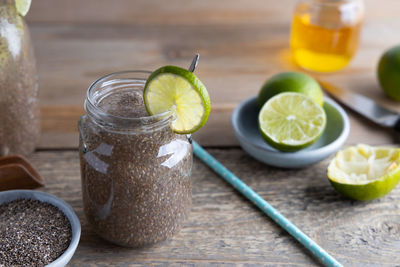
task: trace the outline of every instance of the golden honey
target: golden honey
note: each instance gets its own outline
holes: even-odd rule
[[[310,8],[303,3],[298,6],[293,16],[291,35],[291,47],[293,56],[296,63],[303,68],[314,71],[321,72],[329,72],[339,70],[346,66],[356,53],[358,47],[362,21],[362,14],[358,14],[363,10],[357,10],[356,8],[348,9],[336,6],[340,3],[345,4],[355,4],[351,1],[319,1],[315,0],[307,2],[316,2],[317,7]]]

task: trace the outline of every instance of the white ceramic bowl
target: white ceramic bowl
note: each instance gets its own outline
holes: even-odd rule
[[[321,137],[312,146],[296,152],[282,152],[275,149],[268,145],[263,139],[258,128],[258,115],[259,109],[256,101],[256,97],[252,97],[239,104],[232,114],[231,121],[234,132],[242,148],[253,157],[258,160],[269,165],[284,168],[301,168],[313,164],[326,158],[340,149],[348,137],[350,130],[350,123],[346,113],[336,102],[329,98],[324,97],[324,107],[327,117],[327,125],[325,130]]]
[[[32,199],[52,204],[61,210],[70,222],[72,233],[71,243],[65,252],[59,257],[55,261],[45,266],[50,267],[62,267],[66,265],[70,260],[75,252],[79,242],[81,233],[81,227],[80,222],[74,211],[71,206],[64,201],[50,194],[38,191],[30,190],[11,190],[7,191],[0,192],[0,204],[23,198],[28,199]]]

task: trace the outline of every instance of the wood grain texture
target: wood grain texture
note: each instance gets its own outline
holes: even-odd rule
[[[41,109],[41,121],[42,133],[38,149],[75,148],[78,146],[78,134],[77,123],[80,116],[85,113],[82,107],[69,105],[67,106],[43,106]],[[207,124],[199,131],[193,134],[193,138],[205,146],[218,147],[230,147],[239,145],[232,130],[230,117],[236,104],[214,104]],[[346,143],[347,145],[361,143],[367,143],[373,145],[379,145],[393,143],[399,144],[400,140],[398,133],[376,126],[372,123],[358,115],[349,112],[351,123],[351,133]]]
[[[190,217],[179,234],[167,241],[150,248],[133,250],[115,246],[100,239],[90,228],[83,214],[82,208],[79,166],[77,151],[42,151],[34,154],[30,159],[46,182],[46,187],[41,190],[51,193],[65,200],[75,209],[82,224],[82,237],[76,253],[68,266],[244,266],[317,266],[318,264],[310,254],[289,235],[198,160],[194,161],[193,178],[193,205]],[[358,202],[341,197],[330,185],[326,176],[327,160],[309,168],[298,170],[285,170],[269,167],[252,159],[240,149],[209,149],[208,151],[275,207],[345,266],[394,266],[400,262],[400,186],[382,199],[369,202]]]
[[[64,1],[44,0],[39,0],[33,2],[31,10],[27,18],[29,22],[51,23],[56,22],[71,23],[134,24],[226,24],[237,23],[238,20],[244,23],[251,24],[266,21],[270,21],[275,23],[287,20],[283,14],[289,15],[292,10],[283,8],[294,4],[292,0],[287,0],[281,1],[279,5],[272,5],[268,2],[255,0],[244,0],[232,1],[226,0],[218,1],[206,0],[200,2],[196,1],[174,0],[168,1],[168,4],[161,0],[120,0],[112,2],[105,0],[87,0],[83,1],[75,0]]]
[[[256,0],[238,0],[234,1],[224,0],[215,1],[211,0],[194,1],[180,0],[171,0],[166,3],[162,0],[116,0],[111,2],[107,0],[71,0],[67,1],[57,0],[35,0],[27,17],[28,22],[49,23],[69,23],[80,24],[84,23],[119,24],[204,24],[255,24],[262,23],[277,24],[290,22],[290,17],[295,1],[291,0],[280,0],[278,4],[273,0],[260,1]],[[368,17],[381,20],[386,20],[397,16],[400,4],[397,0],[385,0],[384,6],[381,1],[373,0],[365,0]]]
[[[264,81],[278,72],[290,70],[301,70],[292,63],[289,47],[289,40],[291,13],[296,2],[288,0],[277,1],[225,1],[194,1],[174,0],[167,3],[161,0],[108,1],[104,0],[71,1],[35,0],[27,18],[30,28],[37,58],[43,119],[42,126],[43,132],[39,148],[77,147],[76,121],[80,114],[88,85],[100,77],[115,71],[131,69],[145,69],[152,70],[162,65],[170,64],[187,67],[196,51],[202,55],[196,73],[208,88],[211,98],[213,112],[208,123],[195,137],[206,146],[237,146],[230,124],[230,116],[233,108],[243,100],[256,94]],[[360,49],[350,66],[341,71],[331,74],[310,74],[344,88],[364,94],[392,109],[400,111],[400,106],[384,96],[376,81],[375,70],[378,58],[385,49],[400,42],[400,21],[398,17],[400,2],[396,0],[387,0],[383,6],[380,1],[368,0],[366,4],[366,16]],[[392,135],[351,113],[352,127],[349,143],[366,142],[373,144],[393,143]],[[57,112],[53,106],[62,106]]]
[[[206,127],[196,134],[199,140],[210,146],[228,146],[237,145],[230,126],[230,116],[234,107],[243,100],[257,94],[260,87],[267,78],[281,71],[292,70],[299,70],[291,61],[288,46],[289,25],[272,27],[266,33],[267,25],[187,25],[183,26],[171,25],[156,26],[152,25],[111,26],[89,25],[53,25],[33,24],[31,28],[37,54],[41,93],[43,135],[39,148],[58,147],[76,147],[76,121],[81,114],[86,91],[91,82],[108,73],[126,69],[154,69],[161,65],[171,64],[187,67],[196,51],[200,52],[201,59],[196,73],[206,85],[210,93],[213,112]],[[396,38],[400,35],[400,21],[392,20],[385,31],[373,24],[366,23],[363,43],[359,52],[350,66],[337,73],[321,75],[310,74],[342,87],[365,95],[394,110],[400,111],[398,103],[387,99],[380,89],[375,77],[375,66],[379,56],[385,48],[397,42]],[[383,144],[392,142],[392,135],[350,112],[352,127],[349,143],[362,142],[373,142],[370,144]],[[54,105],[61,106],[60,110],[54,109]]]
[[[66,151],[62,149],[78,147],[77,120],[83,113],[83,103],[88,86],[99,77],[112,72],[130,69],[153,69],[166,64],[188,67],[195,52],[200,52],[201,58],[196,73],[209,89],[212,103],[212,113],[206,126],[193,136],[201,145],[211,147],[208,151],[240,177],[251,187],[324,248],[346,266],[395,266],[400,264],[400,187],[386,197],[367,203],[351,201],[338,195],[329,184],[326,175],[327,160],[302,170],[285,170],[273,168],[259,163],[238,148],[230,124],[230,114],[239,102],[256,94],[265,80],[281,71],[300,70],[292,61],[289,48],[290,21],[295,0],[242,0],[198,1],[176,0],[95,0],[34,0],[27,18],[36,54],[39,77],[42,121],[42,135],[38,151],[29,158],[46,181],[46,187],[42,189],[67,201],[76,211],[82,223],[82,236],[80,244],[69,266],[314,266],[319,265],[310,254],[290,236],[199,161],[195,160],[193,172],[194,186],[192,212],[182,231],[170,240],[145,250],[133,250],[114,246],[102,240],[92,232],[84,217],[82,207],[78,155],[76,150]],[[363,94],[392,109],[400,112],[400,106],[384,96],[376,81],[375,70],[378,59],[385,49],[400,42],[400,0],[366,0],[366,15],[360,49],[351,64],[341,71],[331,74],[310,74],[344,88]],[[347,144],[365,143],[372,144],[400,144],[399,135],[382,129],[349,111],[352,129]]]
[[[188,67],[195,52],[200,52],[201,58],[196,73],[208,87],[213,103],[237,103],[250,96],[257,94],[264,81],[274,74],[287,70],[301,70],[292,63],[288,46],[290,25],[286,24],[271,27],[265,24],[255,25],[131,25],[112,26],[108,25],[52,25],[32,24],[31,30],[37,56],[42,105],[61,104],[82,105],[87,88],[92,82],[104,75],[112,72],[129,69],[144,69],[153,70],[161,65],[170,64]],[[350,66],[336,73],[328,74],[312,75],[352,90],[360,92],[389,104],[395,105],[384,97],[375,79],[375,68],[379,57],[386,48],[400,41],[392,36],[400,36],[400,21],[394,19],[385,31],[367,22],[364,28],[364,37],[360,50]]]

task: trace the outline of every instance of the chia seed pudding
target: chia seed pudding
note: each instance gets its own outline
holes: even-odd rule
[[[71,242],[72,234],[70,223],[63,213],[56,207],[48,203],[30,199],[18,199],[0,205],[0,266],[44,266],[52,262],[62,255],[66,250]]]
[[[28,29],[21,16],[16,12],[14,0],[4,0],[0,2],[0,107],[0,156],[11,154],[20,154],[27,155],[33,151],[38,141],[40,128],[39,121],[38,88],[34,54],[32,48]]]
[[[191,142],[187,136],[173,133],[169,125],[174,118],[171,112],[153,116],[148,116],[143,103],[142,93],[148,72],[122,72],[105,76],[93,84],[89,88],[85,105],[86,114],[79,120],[80,139],[79,152],[80,156],[83,200],[85,214],[92,228],[103,238],[119,245],[131,247],[143,247],[165,240],[180,230],[191,208],[191,172],[193,157]]]

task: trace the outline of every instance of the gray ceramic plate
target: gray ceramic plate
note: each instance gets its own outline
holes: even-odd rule
[[[349,135],[350,125],[348,117],[345,111],[335,102],[329,98],[324,97],[324,107],[327,117],[327,126],[322,136],[311,146],[305,149],[295,152],[281,152],[273,148],[266,143],[261,136],[258,129],[258,114],[259,110],[256,101],[256,97],[252,97],[239,104],[233,113],[231,119],[234,132],[239,142],[243,149],[256,159],[262,162],[272,166],[287,168],[298,168],[307,166],[322,160],[334,153],[343,145]]]
[[[72,235],[71,243],[65,252],[61,256],[51,263],[46,266],[49,267],[62,267],[66,265],[70,260],[75,252],[79,242],[81,233],[81,226],[79,220],[71,206],[62,200],[52,195],[43,192],[31,190],[10,190],[6,191],[0,192],[0,204],[22,198],[38,200],[38,201],[50,203],[60,209],[65,215],[68,219],[71,225]]]

